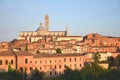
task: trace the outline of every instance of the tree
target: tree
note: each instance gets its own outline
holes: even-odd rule
[[[98,65],[93,65],[95,66],[89,66],[85,67],[80,70],[81,76],[82,79],[80,80],[98,80],[100,74],[102,74],[106,71]]]
[[[72,72],[72,68],[71,70],[68,66],[64,71],[63,79],[66,80],[73,80],[73,78],[72,75],[73,77]]]
[[[120,76],[120,71],[116,69],[107,69],[109,70],[105,70],[107,71],[103,73],[98,77],[98,80],[119,80],[120,78],[119,74]]]
[[[72,73],[73,80],[82,80],[82,78],[79,70],[73,70]]]
[[[107,61],[109,65],[109,69],[110,68],[115,66],[115,61],[114,57],[111,56],[107,58]]]
[[[17,70],[10,70],[7,72],[8,80],[22,80],[22,73]]]
[[[22,80],[22,73],[17,70],[13,69],[9,63],[8,68],[7,76],[8,80]]]
[[[30,80],[43,80],[43,78],[45,74],[44,72],[40,72],[40,71],[36,69],[32,71],[31,75]]]
[[[23,71],[23,76],[24,80],[27,80],[27,75],[26,68],[24,72]]]
[[[56,51],[56,53],[62,53],[60,48],[57,48]]]
[[[120,76],[120,70],[116,69],[104,69],[98,65],[94,65],[92,66],[87,66],[83,68],[79,71],[80,70],[73,70],[67,67],[64,71],[63,77],[62,75],[60,78],[58,76],[57,80],[119,80],[120,78],[119,74]]]
[[[120,67],[120,55],[118,55],[115,60],[117,68],[118,67]]]
[[[11,71],[16,70],[11,67],[11,63],[9,63],[8,66],[8,71]]]
[[[93,57],[92,57],[94,61],[95,64],[98,64],[99,60],[101,57],[99,53],[97,52],[98,53],[94,53]]]
[[[37,50],[36,53],[39,54],[40,52],[41,51]]]
[[[0,72],[0,80],[7,80],[7,72]]]
[[[64,73],[62,77],[64,77],[60,79],[67,80],[81,80],[81,78],[80,71],[78,70],[73,70],[68,67],[64,70]]]
[[[25,51],[28,51],[28,44],[26,42],[26,46]]]
[[[60,76],[57,76],[55,80],[63,80],[63,76],[62,75],[58,75]]]
[[[14,39],[11,41],[13,43],[18,40],[16,39]]]

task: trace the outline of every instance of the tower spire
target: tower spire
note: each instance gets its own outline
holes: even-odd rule
[[[49,30],[49,17],[46,13],[45,18],[45,27],[48,32]]]
[[[66,36],[68,36],[69,35],[68,30],[68,24],[66,27]]]

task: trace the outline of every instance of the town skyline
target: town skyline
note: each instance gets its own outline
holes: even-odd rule
[[[64,0],[60,1],[52,0],[22,0],[18,1],[14,0],[0,0],[0,12],[1,10],[0,19],[0,76],[0,80],[31,80],[60,80],[100,80],[107,79],[113,80],[120,79],[120,34],[120,1],[118,0]]]
[[[118,0],[113,0],[115,1],[109,0],[94,1],[96,0],[89,1],[84,1],[80,0],[72,1],[65,0],[67,1],[28,1],[7,1],[9,0],[3,1],[4,0],[0,1],[0,7],[1,11],[0,20],[0,31],[1,35],[0,38],[0,42],[6,41],[10,41],[17,38],[20,31],[35,31],[35,29],[39,27],[40,22],[44,22],[44,20],[43,15],[44,17],[47,13],[50,17],[50,29],[51,31],[55,30],[58,31],[65,30],[66,26],[67,24],[68,26],[70,36],[71,35],[77,35],[84,36],[90,33],[98,33],[102,35],[109,36],[120,37],[119,35],[120,23],[120,1]]]

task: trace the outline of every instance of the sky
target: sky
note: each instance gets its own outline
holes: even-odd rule
[[[0,0],[0,42],[8,41],[12,41],[13,39],[17,39],[18,36],[20,31],[34,31],[38,28],[40,23],[43,22],[44,24],[44,17],[47,13],[49,15],[50,21],[50,30],[53,31],[63,31],[67,28],[65,27],[68,26],[70,36],[71,35],[80,36],[84,36],[90,33],[98,33],[102,35],[109,36],[113,36],[120,37],[120,0]]]

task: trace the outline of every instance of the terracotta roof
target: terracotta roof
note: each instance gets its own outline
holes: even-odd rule
[[[109,48],[107,47],[112,48],[116,48],[116,46],[90,46],[88,47],[99,48]]]
[[[99,54],[103,53],[101,54],[112,53],[118,53],[116,52],[98,52]],[[95,52],[88,52],[85,54],[93,54],[97,52]]]
[[[38,58],[51,57],[51,58],[54,57],[69,57],[80,56],[84,56],[81,54],[37,54],[33,56],[35,57],[33,58]]]
[[[11,51],[3,51],[5,52],[0,52],[0,56],[15,56],[13,52]]]
[[[19,52],[15,52],[17,56],[33,56],[33,54],[28,53],[30,52],[25,51],[21,51]]]
[[[81,36],[57,36],[60,37],[83,37]]]

